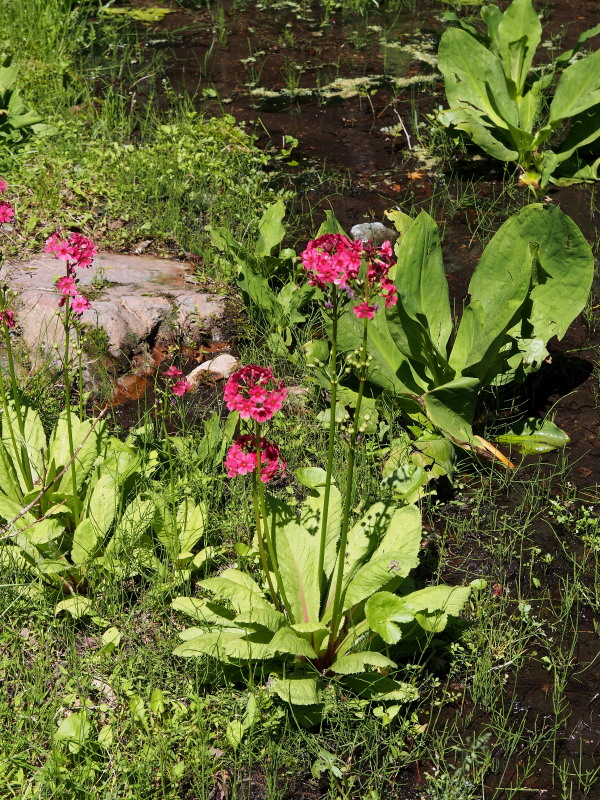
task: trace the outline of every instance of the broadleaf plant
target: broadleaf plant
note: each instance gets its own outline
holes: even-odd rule
[[[338,323],[347,315],[359,321],[363,332],[356,355],[359,383],[353,419],[346,423],[328,414],[329,443],[326,469],[307,467],[296,470],[295,476],[306,492],[298,512],[280,499],[265,492],[264,484],[285,474],[286,465],[277,445],[265,439],[262,428],[281,408],[288,392],[270,369],[249,364],[231,375],[223,392],[227,407],[247,422],[248,430],[235,441],[224,460],[229,478],[251,474],[256,544],[244,555],[257,555],[261,572],[252,574],[232,566],[217,576],[198,581],[204,597],[176,597],[172,607],[191,616],[196,624],[181,632],[176,654],[183,657],[210,656],[235,666],[245,661],[267,661],[272,669],[272,688],[283,700],[299,706],[319,707],[325,679],[335,679],[359,694],[380,700],[407,701],[417,696],[415,687],[392,678],[386,673],[397,666],[387,649],[398,641],[421,650],[447,624],[448,614],[458,614],[469,596],[469,587],[433,587],[436,593],[415,591],[409,573],[417,566],[422,534],[420,510],[408,502],[384,500],[374,503],[359,519],[353,519],[355,456],[368,420],[360,413],[370,360],[367,352],[368,330],[381,310],[375,299],[391,308],[396,301],[396,288],[388,277],[394,263],[389,241],[377,248],[332,232],[311,241],[301,257],[311,283],[324,295],[323,312],[330,316],[333,332],[328,371],[331,408],[336,408],[337,384],[346,367],[337,356]],[[348,451],[343,494],[338,490],[333,475],[333,452],[340,424],[348,426]],[[387,599],[400,593],[404,602],[402,618]]]
[[[469,300],[452,340],[452,319],[438,230],[434,221],[424,210],[411,222],[401,211],[388,214],[402,234],[395,247],[397,258],[394,278],[399,302],[375,316],[368,328],[367,349],[372,361],[366,377],[373,385],[394,394],[419,438],[423,428],[441,434],[457,445],[509,461],[472,430],[476,411],[483,389],[525,379],[528,374],[539,369],[548,355],[547,344],[552,337],[562,338],[572,322],[585,306],[593,280],[594,262],[592,251],[577,225],[554,205],[530,204],[506,221],[487,245],[469,283]],[[546,436],[535,423],[527,423],[513,433],[518,439],[504,439],[527,450],[549,449],[569,442],[565,434]],[[345,313],[339,321],[339,347],[350,354],[361,345],[362,333],[355,316]],[[326,361],[326,350],[320,353],[320,362]],[[326,381],[321,368],[320,383]]]
[[[597,179],[600,157],[586,164],[578,153],[600,137],[600,49],[582,58],[578,53],[587,41],[600,33],[600,24],[582,33],[574,47],[556,58],[551,65],[531,67],[542,36],[542,26],[531,0],[514,0],[503,13],[496,5],[485,5],[480,12],[488,30],[485,35],[450,12],[445,17],[459,24],[445,31],[441,38],[438,55],[439,68],[444,77],[446,96],[450,108],[439,112],[436,118],[442,125],[462,132],[489,155],[501,161],[517,163],[523,170],[522,180],[533,188],[546,186],[547,182],[564,183]],[[557,142],[553,135],[569,123],[567,135]]]

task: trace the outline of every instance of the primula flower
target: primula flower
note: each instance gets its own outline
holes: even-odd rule
[[[4,179],[0,178],[0,194],[7,190],[8,185],[6,181]]]
[[[356,278],[360,269],[362,244],[360,241],[352,241],[345,236],[337,234],[327,234],[309,242],[301,257],[304,268],[309,274],[309,284],[325,290],[327,284],[333,284],[345,288],[348,282]]]
[[[0,323],[4,322],[8,328],[14,328],[15,326],[14,313],[8,309],[4,311],[0,311]]]
[[[80,294],[75,294],[71,300],[70,308],[75,314],[80,315],[86,310],[91,309],[91,303],[84,295]]]
[[[164,372],[164,377],[169,378],[179,378],[183,376],[183,372],[174,366],[172,366]]]
[[[10,204],[4,201],[0,201],[0,223],[8,223],[14,216],[14,210]]]
[[[361,318],[373,319],[375,312],[379,310],[379,306],[375,305],[371,305],[367,302],[363,302],[354,307],[354,312],[358,319],[363,319]]]
[[[75,297],[78,293],[77,286],[75,281],[73,277],[69,276],[64,276],[56,281],[56,285],[59,290],[63,296],[68,296]]]
[[[278,446],[263,438],[258,439],[251,435],[243,435],[236,440],[228,451],[224,463],[228,477],[232,477],[249,474],[255,471],[257,466],[257,443],[260,448],[261,464],[261,481],[266,483],[278,475],[285,476],[286,462],[281,458]]]
[[[249,365],[238,370],[231,375],[226,384],[224,391],[224,397],[227,407],[231,411],[238,411],[242,419],[253,419],[259,422],[264,422],[270,419],[276,412],[280,410],[287,396],[287,391],[283,385],[283,381],[277,382],[271,369],[253,365]]]
[[[187,392],[191,391],[192,385],[185,378],[175,383],[172,387],[172,391],[174,395],[181,397]]]

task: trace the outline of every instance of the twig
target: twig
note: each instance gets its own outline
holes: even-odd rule
[[[411,142],[410,136],[404,123],[398,111],[394,108],[394,112],[397,116],[404,132],[407,142],[408,148],[411,152],[413,148]]]

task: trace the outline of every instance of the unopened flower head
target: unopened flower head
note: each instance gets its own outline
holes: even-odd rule
[[[228,477],[233,477],[253,473],[257,468],[258,461],[257,456],[257,448],[260,452],[261,481],[267,483],[275,477],[285,475],[286,463],[281,457],[279,449],[277,445],[263,438],[258,439],[252,435],[243,435],[236,440],[228,451],[224,463]]]
[[[287,396],[287,392],[282,381],[277,382],[271,369],[253,365],[249,365],[238,370],[231,375],[226,384],[224,392],[224,398],[229,411],[238,411],[242,419],[253,419],[259,422],[264,422],[272,418],[275,413],[280,410]]]

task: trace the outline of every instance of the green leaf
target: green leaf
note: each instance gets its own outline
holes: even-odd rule
[[[380,669],[395,668],[397,664],[379,652],[364,651],[356,653],[346,654],[336,659],[331,666],[331,669],[334,673],[346,675],[364,673],[367,666],[375,667]]]
[[[271,640],[270,645],[274,651],[299,656],[310,659],[316,658],[316,653],[307,640],[298,635],[291,627],[281,627],[275,634]]]
[[[344,577],[346,581],[350,580],[360,566],[362,566],[383,539],[390,526],[396,505],[388,502],[379,502],[372,505],[359,521],[351,528],[348,534],[344,566]]]
[[[388,644],[394,644],[402,638],[402,631],[396,623],[410,623],[414,618],[414,612],[408,608],[403,598],[389,592],[378,592],[369,598],[365,606],[365,615],[370,628],[375,632]]]
[[[213,592],[218,596],[228,599],[240,614],[255,609],[270,609],[271,605],[264,597],[257,583],[248,575],[236,569],[231,568],[226,570],[217,577],[210,578],[199,581],[199,585],[205,589]]]
[[[557,161],[561,162],[571,158],[577,149],[589,145],[600,137],[600,104],[596,104],[575,116],[571,120],[569,128],[569,132],[555,155]]]
[[[469,443],[473,436],[471,425],[481,384],[477,378],[462,377],[428,392],[422,398],[428,417],[435,426],[447,436],[460,443]]]
[[[422,467],[412,464],[400,466],[383,479],[382,485],[392,490],[395,495],[401,497],[405,502],[410,503],[415,502],[423,496],[422,487],[427,483],[429,479],[428,475]]]
[[[458,616],[466,603],[471,591],[471,587],[454,587],[441,585],[428,587],[411,593],[403,598],[406,608],[413,612],[421,627],[430,632],[440,632],[446,625],[448,615]]]
[[[326,208],[325,213],[325,220],[320,227],[315,238],[318,238],[327,234],[334,234],[347,235],[340,223],[339,223],[332,210]]]
[[[73,618],[78,619],[82,617],[91,615],[93,611],[93,603],[91,599],[84,596],[74,595],[58,603],[55,607],[55,616],[64,611],[68,612]]]
[[[533,205],[523,209],[504,223],[486,247],[473,275],[469,287],[471,302],[466,309],[460,324],[450,358],[450,364],[460,375],[479,377],[484,383],[498,371],[498,355],[507,342],[507,331],[520,317],[531,286],[533,264],[537,249],[534,245],[539,241],[539,234],[532,231],[529,220],[539,205]]]
[[[253,271],[249,265],[242,265],[240,273],[237,282],[240,289],[258,308],[263,314],[272,318],[277,317],[279,313],[279,305],[277,297],[271,288],[267,279]]]
[[[177,520],[180,552],[185,553],[190,552],[194,546],[203,537],[207,514],[206,503],[193,504],[189,498],[186,498],[180,505],[177,512]]]
[[[326,471],[321,468],[315,467],[307,467],[294,470],[294,475],[301,484],[307,488],[314,490],[325,486],[326,480]]]
[[[441,354],[445,355],[447,342],[452,329],[448,288],[442,261],[442,254],[437,225],[430,215],[422,211],[396,245],[397,263],[395,281],[403,308],[412,319],[422,324],[427,331],[433,344]]]
[[[20,486],[23,492],[27,490],[27,484],[19,466],[20,461],[16,457],[8,424],[9,420],[13,430],[18,450],[18,454],[26,470],[29,463],[34,484],[41,483],[43,476],[44,457],[47,445],[45,435],[39,414],[31,408],[24,405],[20,405],[23,422],[23,436],[19,429],[18,419],[13,403],[8,403],[7,408],[7,419],[3,414],[2,425],[2,441],[6,451],[9,455],[15,470],[18,474]]]
[[[294,622],[310,622],[318,620],[320,602],[317,578],[318,554],[318,540],[303,527],[293,521],[276,531],[275,546],[281,577],[290,607],[290,611]]]
[[[496,129],[491,130],[487,125],[482,122],[480,117],[463,108],[452,108],[438,113],[437,118],[441,124],[447,127],[453,127],[466,133],[487,154],[501,161],[517,161],[519,157],[518,151],[512,146],[507,146],[498,136],[500,131]]]
[[[69,750],[75,754],[79,752],[81,748],[90,737],[92,732],[92,726],[85,711],[81,711],[72,713],[67,717],[61,721],[57,729],[54,734],[54,740],[58,742],[67,742]]]
[[[262,660],[274,657],[275,651],[271,645],[271,640],[273,636],[272,632],[267,630],[259,630],[257,631],[252,631],[240,637],[232,638],[225,642],[223,646],[224,651],[230,659],[239,660]]]
[[[76,564],[83,564],[89,561],[96,553],[99,546],[102,542],[102,538],[98,529],[93,523],[91,519],[87,518],[81,521],[73,533],[71,552],[72,561]]]
[[[331,485],[328,506],[327,528],[325,541],[324,562],[324,572],[327,577],[331,574],[336,562],[337,543],[340,535],[342,508],[341,494],[335,485]],[[301,507],[300,522],[310,534],[320,541],[325,495],[325,488],[321,485],[310,491]]]
[[[541,40],[542,28],[537,14],[530,0],[513,0],[504,13],[497,27],[497,36],[505,74],[512,80],[518,96],[522,95],[526,77],[531,67],[536,50]]]
[[[523,454],[544,453],[565,446],[570,442],[569,436],[552,422],[548,420],[534,419],[527,419],[513,426],[511,431],[496,437],[495,442],[516,446]]]
[[[452,482],[457,459],[456,450],[452,443],[443,437],[424,436],[412,442],[413,451],[411,456],[413,463],[427,470],[430,478],[438,478],[447,475]]]
[[[419,698],[419,692],[415,686],[394,680],[389,677],[370,672],[359,675],[348,676],[343,679],[344,684],[354,691],[359,696],[376,701],[411,702]]]
[[[301,675],[293,675],[287,679],[277,678],[272,681],[272,690],[283,700],[293,705],[318,705],[321,701],[321,693],[316,678],[309,677],[305,677]]]
[[[574,116],[599,103],[600,103],[600,50],[596,50],[593,54],[575,62],[565,69],[560,78],[549,111],[549,124],[555,126],[562,120]]]
[[[449,28],[441,37],[438,54],[439,67],[445,79],[446,95],[451,108],[463,108],[469,111],[474,107],[482,112],[499,128],[508,130],[508,123],[518,126],[518,115],[516,107],[510,97],[501,63],[487,48],[466,31],[456,28]]]
[[[232,621],[235,616],[235,612],[225,607],[210,602],[203,599],[179,596],[173,599],[171,603],[171,607],[186,614],[195,620],[208,624],[216,623],[221,624],[225,624]]]
[[[285,227],[281,224],[286,212],[284,201],[280,199],[266,208],[259,223],[259,238],[256,247],[255,253],[259,258],[263,257],[270,256],[273,249],[281,243],[285,235]]]
[[[133,8],[121,7],[117,8],[109,7],[102,7],[100,10],[102,14],[122,15],[127,16],[135,20],[142,22],[160,22],[168,13],[173,13],[173,9],[155,6],[143,8]]]
[[[207,655],[225,662],[229,663],[230,660],[225,651],[225,645],[239,638],[242,634],[239,632],[231,632],[220,630],[213,630],[193,638],[187,639],[173,650],[173,654],[182,657],[197,657]]]
[[[409,505],[396,510],[385,535],[372,556],[354,575],[349,581],[343,597],[343,611],[346,611],[392,582],[397,583],[409,573],[417,564],[422,532],[420,513],[415,506]]]

